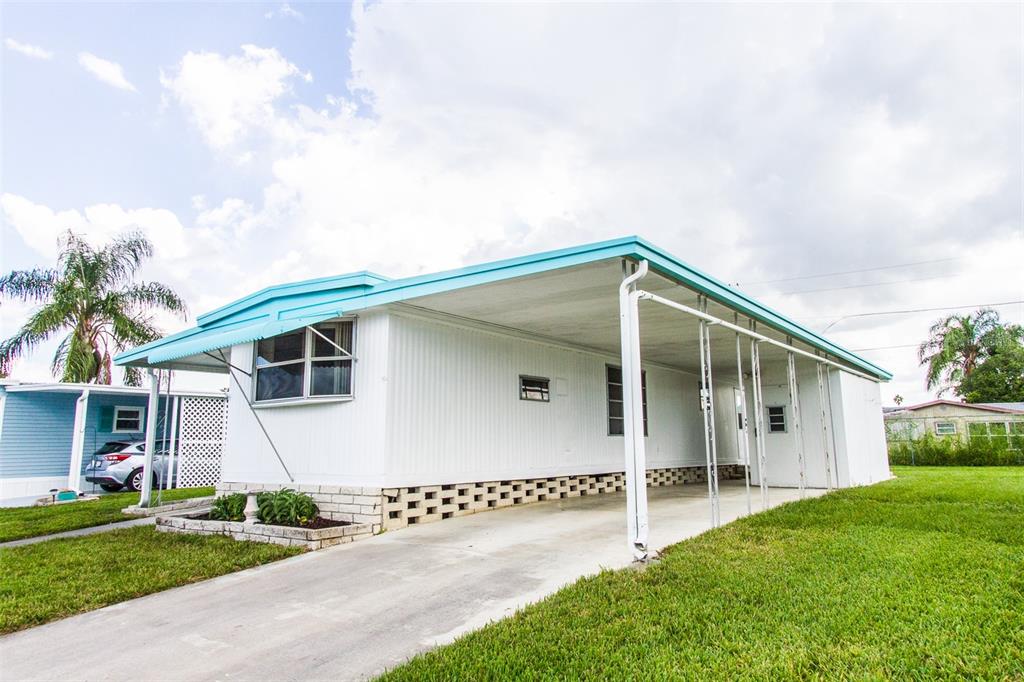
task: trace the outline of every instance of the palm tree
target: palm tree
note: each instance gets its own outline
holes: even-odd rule
[[[988,308],[980,309],[969,315],[953,314],[934,323],[929,331],[929,338],[918,348],[918,357],[921,365],[927,365],[927,389],[940,385],[939,396],[962,382],[987,356],[993,343],[1004,331],[997,312]]]
[[[182,299],[166,285],[154,282],[133,283],[133,279],[142,262],[153,255],[152,244],[140,233],[128,233],[95,250],[81,237],[69,231],[62,239],[57,269],[40,269],[14,271],[0,279],[0,296],[42,304],[15,335],[0,344],[0,373],[9,373],[14,360],[59,333],[68,331],[58,348],[51,364],[51,371],[65,382],[111,384],[112,358],[116,353],[161,337],[148,311],[157,308],[186,316],[186,307]],[[124,376],[126,385],[139,385],[142,373],[136,368],[125,367]]]

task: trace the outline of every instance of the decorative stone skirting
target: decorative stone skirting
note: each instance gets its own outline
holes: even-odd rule
[[[298,546],[313,550],[350,542],[372,535],[374,531],[371,524],[357,524],[318,529],[309,529],[281,526],[201,519],[184,516],[157,516],[156,521],[157,531],[211,535],[221,535],[231,537],[236,540],[251,541],[291,546]]]
[[[383,528],[387,530],[401,528],[411,524],[431,522],[506,507],[545,501],[623,491],[625,484],[625,475],[622,471],[612,473],[454,484],[383,489]],[[694,482],[707,482],[706,467],[675,467],[647,470],[647,487],[656,487]],[[719,466],[719,479],[744,478],[744,468],[739,465]]]
[[[609,473],[393,488],[378,488],[329,485],[289,485],[236,482],[221,482],[216,489],[218,495],[236,492],[275,490],[288,487],[309,494],[319,507],[321,516],[335,520],[369,525],[372,533],[451,518],[499,508],[552,500],[623,491],[625,484],[625,472]],[[706,466],[688,466],[647,470],[647,486],[652,487],[707,482]],[[718,469],[720,479],[742,479],[745,471],[743,465],[721,465]]]

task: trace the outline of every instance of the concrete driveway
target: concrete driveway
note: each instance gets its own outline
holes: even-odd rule
[[[611,494],[528,505],[417,526],[127,602],[0,638],[0,674],[4,680],[155,680],[331,680],[368,678],[414,655],[506,615],[585,575],[631,563],[625,540],[624,494]],[[658,549],[705,531],[709,526],[705,486],[689,485],[650,489],[651,548]],[[723,523],[746,513],[743,485],[723,484],[720,496]],[[771,489],[773,505],[798,498],[796,490]],[[759,493],[753,489],[754,509],[759,509]]]

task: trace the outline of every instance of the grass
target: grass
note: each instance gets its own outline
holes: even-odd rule
[[[811,679],[1024,679],[1024,471],[1020,468],[896,468],[897,480],[786,505],[675,545],[644,569],[609,571],[580,581],[510,617],[418,657],[385,675],[384,680],[521,679]]]
[[[301,552],[301,548],[237,541],[227,537],[160,533],[149,525],[72,538],[51,540],[27,546],[0,549],[0,633],[7,633],[159,591],[278,560]]]
[[[0,508],[0,542],[4,542],[128,520],[132,518],[121,513],[122,509],[139,501],[140,493],[116,493],[101,496],[98,500],[34,507]],[[214,487],[173,489],[162,491],[162,500],[166,502],[214,494]],[[154,500],[158,492],[154,491]]]

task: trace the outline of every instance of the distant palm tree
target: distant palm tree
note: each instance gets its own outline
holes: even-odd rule
[[[1000,334],[1003,329],[998,313],[991,309],[980,309],[968,315],[954,314],[935,322],[929,330],[929,338],[917,349],[920,365],[927,365],[927,389],[941,385],[938,396],[960,384],[987,356],[995,336]]]
[[[130,233],[117,238],[103,248],[94,249],[81,237],[69,231],[62,239],[57,269],[37,269],[12,272],[0,279],[0,297],[43,303],[14,336],[0,343],[0,373],[9,373],[14,360],[60,332],[69,332],[61,342],[51,364],[52,373],[64,382],[110,384],[112,379],[112,357],[121,351],[159,338],[160,333],[153,324],[149,311],[156,308],[186,316],[186,306],[182,299],[166,285],[154,282],[133,283],[134,276],[143,261],[153,255],[152,244],[139,233]],[[125,367],[123,371],[126,385],[139,385],[142,375],[137,368]]]

